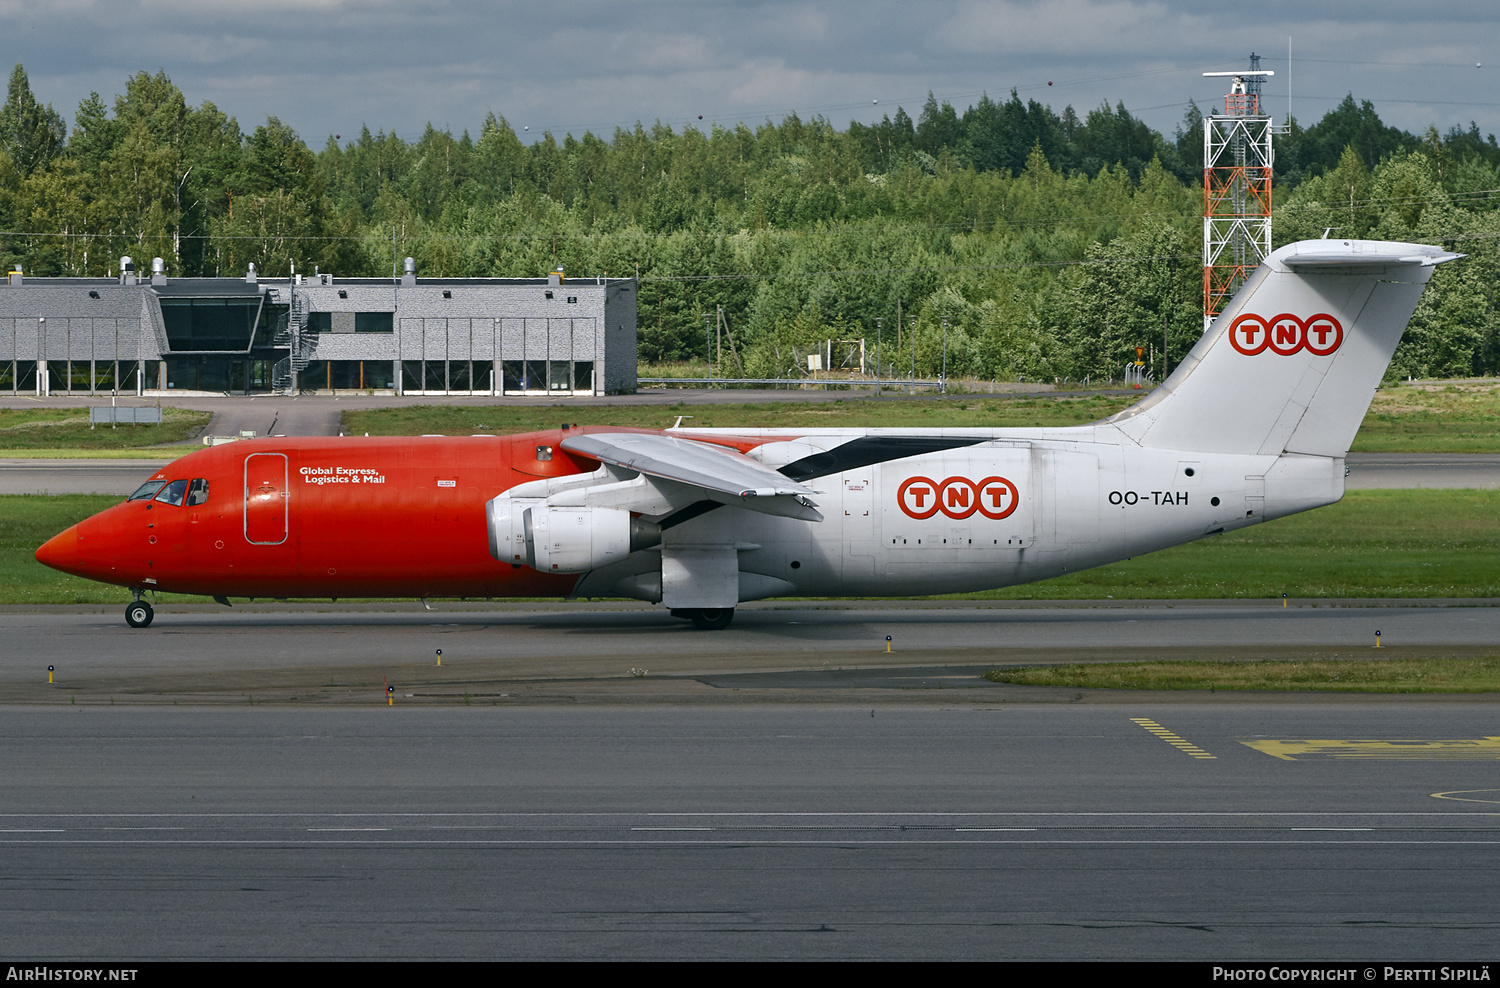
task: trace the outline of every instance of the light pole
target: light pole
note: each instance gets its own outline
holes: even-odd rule
[[[940,392],[946,394],[946,359],[948,327],[948,319],[945,315],[942,320],[943,336],[942,365],[940,379]]]

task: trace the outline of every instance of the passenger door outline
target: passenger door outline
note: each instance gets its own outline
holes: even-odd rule
[[[289,466],[286,454],[276,453],[255,453],[245,458],[244,535],[248,543],[258,545],[280,545],[287,541],[288,534],[289,495],[288,478]],[[268,461],[279,460],[279,465]]]

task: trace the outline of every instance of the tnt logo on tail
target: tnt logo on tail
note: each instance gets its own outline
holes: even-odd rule
[[[1343,342],[1344,332],[1338,320],[1330,315],[1320,313],[1305,319],[1285,313],[1268,320],[1260,315],[1245,313],[1236,318],[1229,327],[1230,343],[1238,352],[1247,356],[1255,356],[1267,350],[1282,356],[1290,356],[1304,350],[1316,356],[1328,356],[1335,352]]]

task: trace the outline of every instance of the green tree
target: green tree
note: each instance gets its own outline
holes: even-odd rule
[[[0,110],[0,148],[5,151],[23,178],[45,167],[63,150],[66,138],[66,123],[50,104],[42,106],[36,100],[31,90],[26,72],[21,64],[17,62],[10,77],[6,102]]]

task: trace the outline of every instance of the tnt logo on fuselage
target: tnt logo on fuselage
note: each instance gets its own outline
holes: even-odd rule
[[[963,477],[949,477],[940,483],[918,475],[907,480],[898,488],[897,499],[902,511],[913,519],[922,520],[932,517],[939,512],[955,520],[967,519],[977,512],[985,517],[998,520],[1008,517],[1016,510],[1020,500],[1017,486],[1005,477],[991,476],[977,482]]]
[[[1259,315],[1247,313],[1236,318],[1229,327],[1230,343],[1237,351],[1248,356],[1255,356],[1267,350],[1282,356],[1290,356],[1304,350],[1316,356],[1328,356],[1335,352],[1343,342],[1344,334],[1341,324],[1332,316],[1320,313],[1304,320],[1291,314],[1281,314],[1269,320]]]

